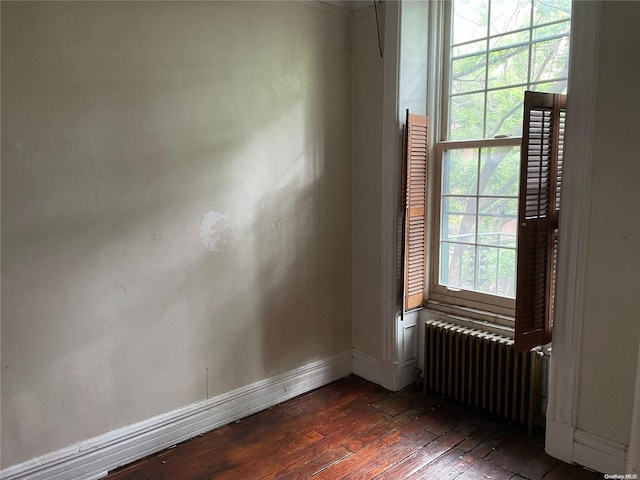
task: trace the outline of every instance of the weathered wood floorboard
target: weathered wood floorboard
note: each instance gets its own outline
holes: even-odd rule
[[[381,480],[429,479],[472,480],[476,479],[587,480],[602,478],[595,473],[557,461],[545,454],[541,434],[528,435],[526,429],[434,395],[427,395],[409,390],[392,393],[354,376],[339,381],[119,469],[108,475],[107,480],[276,480],[304,480],[372,479]]]

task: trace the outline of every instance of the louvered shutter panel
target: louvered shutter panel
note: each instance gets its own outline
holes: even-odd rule
[[[557,261],[558,227],[565,123],[566,117],[566,96],[557,94],[525,92],[523,140],[521,154],[521,171],[520,180],[518,250],[515,332],[515,350],[520,352],[550,342],[553,322],[555,284],[555,274]]]
[[[407,113],[405,156],[406,160],[405,239],[405,273],[404,277],[405,305],[406,310],[421,306],[425,299],[426,277],[426,210],[427,188],[428,144],[427,136],[428,120],[426,116]]]

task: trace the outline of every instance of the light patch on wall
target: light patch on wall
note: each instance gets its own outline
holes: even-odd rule
[[[221,252],[227,244],[227,236],[226,234],[230,226],[231,220],[231,214],[227,211],[221,212],[213,211],[209,211],[203,218],[200,231],[200,237],[206,249],[212,252]]]

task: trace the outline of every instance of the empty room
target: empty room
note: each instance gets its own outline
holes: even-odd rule
[[[0,476],[3,480],[290,479],[635,479],[640,473],[640,212],[634,192],[640,183],[640,2],[599,0],[2,1],[1,6],[1,163]]]

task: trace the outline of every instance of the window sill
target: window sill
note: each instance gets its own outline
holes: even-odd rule
[[[509,316],[494,313],[467,307],[459,306],[440,302],[433,300],[427,300],[425,305],[430,317],[445,320],[454,324],[479,330],[490,333],[504,336],[513,339],[514,337],[514,318]]]

